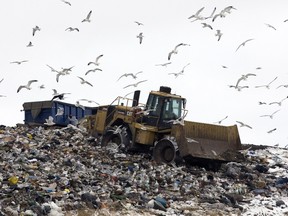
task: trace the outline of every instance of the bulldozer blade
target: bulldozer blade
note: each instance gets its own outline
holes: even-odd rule
[[[238,131],[237,125],[229,126],[224,126],[202,123],[197,122],[185,121],[185,125],[173,125],[172,130],[172,135],[176,138],[180,155],[182,158],[188,157],[208,159],[226,161],[237,161],[238,150],[242,150],[242,147]]]

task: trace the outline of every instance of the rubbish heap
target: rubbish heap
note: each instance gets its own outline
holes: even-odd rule
[[[155,163],[149,154],[128,154],[118,151],[116,146],[111,145],[105,149],[101,148],[99,140],[88,135],[85,130],[71,125],[65,128],[31,127],[21,125],[10,127],[1,125],[0,130],[0,215],[124,215],[218,215],[288,215],[288,153],[287,149],[272,147],[255,150],[247,149],[242,152],[246,159],[243,163],[230,162],[222,164],[220,169],[216,171],[207,170],[203,167],[181,164],[160,165]]]

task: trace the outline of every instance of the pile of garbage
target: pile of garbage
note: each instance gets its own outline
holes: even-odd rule
[[[0,130],[0,215],[116,215],[235,215],[288,215],[288,149],[273,147],[255,150],[242,150],[246,160],[241,163],[233,162],[223,163],[219,170],[213,171],[196,165],[178,164],[156,164],[149,154],[133,154],[120,152],[113,144],[105,149],[101,147],[99,140],[88,135],[85,130],[71,125],[65,128],[29,127],[21,125],[10,127],[1,125]]]

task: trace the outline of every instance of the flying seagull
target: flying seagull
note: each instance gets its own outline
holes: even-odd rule
[[[32,35],[34,36],[36,32],[36,31],[40,31],[41,30],[39,26],[36,25],[32,30]]]
[[[70,6],[72,6],[70,2],[63,0],[61,0],[62,2]]]
[[[53,101],[55,99],[63,100],[65,95],[67,94],[71,94],[69,93],[58,93],[53,90],[54,92],[54,94],[52,95],[54,95],[52,99],[50,100]]]
[[[122,87],[125,88],[132,86],[137,87],[138,85],[139,84],[143,82],[146,82],[148,80],[143,80],[141,81],[140,81],[136,83],[127,85],[128,86]]]
[[[28,81],[29,82],[25,85],[20,85],[17,90],[17,94],[22,88],[25,88],[29,90],[31,90],[31,87],[30,87],[32,83],[37,82],[39,81],[37,80],[32,80]]]
[[[240,121],[235,121],[240,124],[240,127],[247,127],[251,129],[252,129],[252,127]]]
[[[180,44],[176,45],[174,49],[170,52],[169,52],[168,56],[168,60],[170,60],[172,55],[173,54],[177,54],[178,52],[179,51],[177,49],[181,46],[191,46],[188,44],[182,43],[178,43]]]
[[[280,88],[281,87],[288,88],[288,84],[284,84],[286,85],[279,85],[276,89]]]
[[[30,41],[26,47],[32,47],[33,45],[31,41]]]
[[[144,36],[142,32],[140,33],[138,33],[140,34],[135,37],[139,38],[139,42],[141,45],[144,37]]]
[[[143,73],[143,71],[139,71],[139,72],[132,74],[134,73],[126,73],[120,76],[117,81],[121,79],[122,77],[126,77],[130,76],[134,78],[135,79],[136,79],[138,74]]]
[[[265,85],[255,86],[255,88],[263,87],[267,87],[265,88],[270,89],[271,82],[272,83],[279,77],[275,77],[272,81]]]
[[[92,64],[97,65],[95,66],[99,66],[99,62],[98,62],[101,57],[103,57],[103,54],[102,54],[98,56],[94,62],[92,62],[92,61],[88,63],[88,66]]]
[[[205,7],[200,8],[195,14],[194,14],[189,17],[188,18],[188,19],[195,18],[195,20],[193,21],[198,20],[203,18],[200,16],[200,14],[203,10]]]
[[[238,86],[240,82],[240,81],[244,80],[245,82],[249,76],[255,76],[257,75],[252,73],[249,73],[242,75],[238,80],[236,84],[236,86]]]
[[[170,62],[166,62],[168,63],[157,64],[154,66],[161,66],[166,67],[170,64],[172,63]]]
[[[98,105],[101,105],[99,103],[93,100],[84,99],[80,99],[77,101],[85,101],[89,103],[94,103]]]
[[[223,120],[227,119],[229,117],[227,116],[222,119],[216,122],[213,123],[216,123],[221,124]]]
[[[136,21],[134,21],[138,26],[143,25],[145,25],[143,23]]]
[[[102,71],[102,69],[98,68],[94,68],[96,69],[91,69],[86,72],[85,75],[87,75],[89,73],[98,71]]]
[[[262,115],[259,117],[270,117],[270,119],[273,119],[273,117],[276,113],[280,111],[281,110],[276,110],[276,111],[269,115]]]
[[[81,77],[77,76],[81,81],[79,82],[82,84],[87,84],[91,86],[92,87],[94,86],[92,84]]]
[[[57,112],[55,116],[62,116],[64,113],[64,108],[62,107],[58,107]]]
[[[277,128],[274,128],[268,131],[267,132],[267,133],[271,133],[275,131],[276,131]]]
[[[71,31],[69,32],[74,31],[78,31],[79,33],[79,29],[77,28],[69,27],[64,31]]]
[[[48,126],[52,126],[56,124],[53,120],[54,120],[52,116],[49,116],[48,119],[45,119],[46,122],[44,124]]]
[[[203,28],[211,28],[209,29],[213,30],[213,27],[210,25],[206,23],[201,23]]]
[[[28,60],[23,60],[21,61],[14,61],[9,63],[14,64],[12,63],[17,64],[19,65],[25,62],[28,62]]]
[[[85,107],[83,105],[82,106],[78,100],[77,100],[75,104],[75,106],[81,108],[83,110],[85,110]]]
[[[90,18],[92,13],[92,9],[88,14],[85,19],[82,20],[82,22],[91,22]]]
[[[221,31],[222,30],[216,30],[216,32],[215,36],[218,37],[218,40],[219,42],[223,34]]]
[[[275,104],[279,104],[277,105],[281,106],[283,101],[287,99],[288,99],[288,96],[283,99],[277,102],[272,102],[268,104],[270,105]]]
[[[247,42],[254,40],[255,39],[248,39],[246,40],[240,44],[237,48],[235,52],[239,50],[238,49],[242,46],[244,47]]]
[[[273,29],[274,30],[275,30],[277,29],[273,26],[269,24],[265,23],[266,26]]]

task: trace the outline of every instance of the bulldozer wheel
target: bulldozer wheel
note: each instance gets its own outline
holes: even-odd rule
[[[113,127],[108,127],[106,131],[102,138],[101,145],[102,147],[106,147],[109,143],[113,143],[117,144],[118,148],[123,151],[126,152],[128,151],[131,146],[130,136],[127,130],[128,129],[123,126],[120,131],[116,129],[119,127],[115,126]]]
[[[168,164],[174,161],[176,156],[176,152],[175,148],[173,144],[170,140],[164,139],[160,141],[156,144],[156,145],[153,150],[153,156],[154,160],[158,163],[168,163]]]

